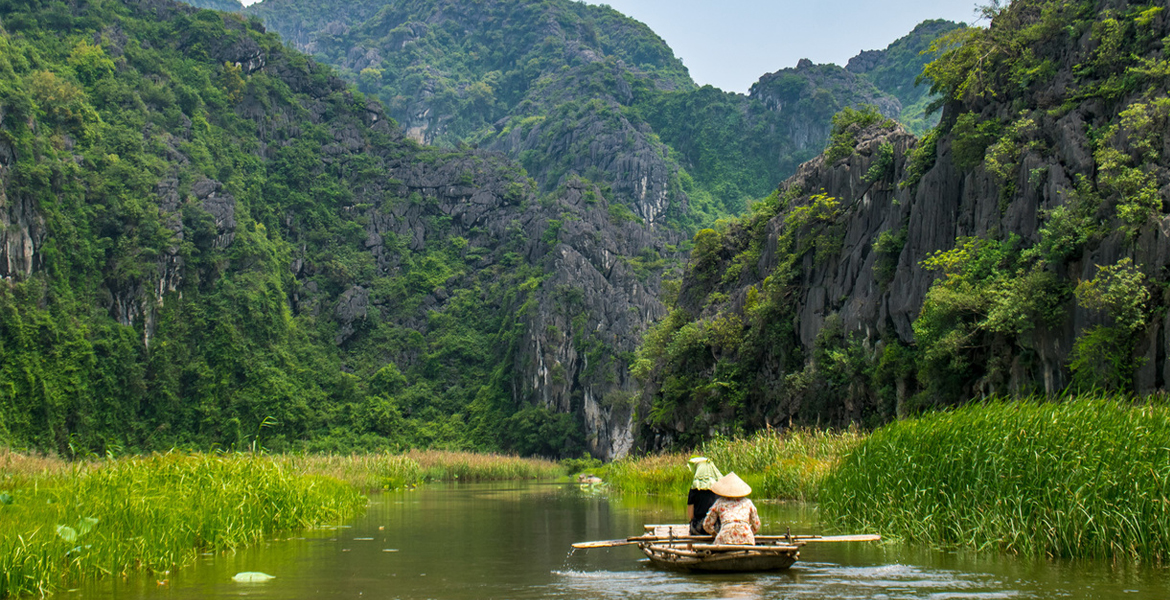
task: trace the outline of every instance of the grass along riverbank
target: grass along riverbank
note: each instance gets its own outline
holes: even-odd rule
[[[75,463],[23,456],[0,449],[0,597],[34,594],[41,595],[99,576],[124,575],[139,569],[160,573],[189,563],[201,552],[226,550],[262,539],[272,533],[343,521],[363,507],[366,500],[351,487],[330,478],[303,474],[271,458],[246,455],[212,455],[177,453],[134,458]]]
[[[1106,399],[1080,399],[1053,403],[996,401],[894,423],[873,432],[824,483],[820,499],[821,513],[843,529],[876,532],[934,544],[960,546],[1057,557],[1134,558],[1165,564],[1170,558],[1170,407],[1138,406]]]
[[[395,489],[417,485],[429,481],[476,481],[554,479],[565,475],[566,469],[558,463],[546,460],[503,455],[433,450],[412,450],[404,454],[379,453],[340,455],[281,455],[273,458],[299,471],[329,476],[364,490]]]
[[[265,538],[275,532],[339,523],[360,511],[366,502],[357,490],[397,489],[432,481],[465,481],[549,479],[565,476],[565,467],[547,460],[442,451],[413,451],[403,454],[302,455],[199,454],[174,452],[161,455],[75,462],[16,453],[0,448],[0,598],[28,594],[42,595],[102,575],[126,575],[135,570],[161,573],[189,563],[201,552],[228,550]]]
[[[857,431],[834,432],[803,429],[785,432],[765,431],[747,438],[712,440],[691,453],[668,453],[618,460],[597,470],[613,490],[624,493],[685,494],[693,477],[687,465],[690,457],[700,455],[710,458],[723,473],[735,472],[753,487],[753,498],[816,500],[822,481],[842,456],[861,442],[863,435]]]

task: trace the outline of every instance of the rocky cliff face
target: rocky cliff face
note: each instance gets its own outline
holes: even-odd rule
[[[668,210],[677,218],[687,215],[686,196],[678,187],[677,165],[644,123],[633,120],[621,109],[632,100],[630,80],[644,81],[661,90],[694,88],[681,63],[661,40],[644,26],[609,9],[566,2],[543,3],[494,1],[485,3],[423,2],[389,3],[375,11],[371,3],[324,9],[312,2],[263,2],[248,8],[299,48],[333,63],[357,82],[361,90],[381,97],[408,135],[421,143],[454,145],[465,143],[503,152],[520,161],[545,190],[555,189],[570,177],[582,176],[610,186],[612,199],[622,202],[651,225],[661,223]]]
[[[798,150],[820,151],[828,140],[831,117],[844,108],[866,104],[878,107],[879,112],[888,117],[897,117],[903,108],[896,98],[882,92],[866,79],[857,77],[850,71],[833,64],[817,65],[806,59],[801,59],[795,68],[783,69],[763,76],[750,89],[751,97],[760,101],[771,110],[787,117],[787,137],[792,139]]]
[[[1083,7],[1040,1],[1014,3],[997,16],[988,31],[968,32],[963,45],[927,70],[948,100],[939,129],[920,140],[888,122],[855,123],[838,132],[853,150],[846,156],[822,156],[806,164],[754,213],[720,232],[700,232],[672,315],[647,337],[639,372],[646,387],[642,441],[651,446],[721,430],[748,429],[791,422],[877,422],[915,410],[996,394],[1048,394],[1105,387],[1143,394],[1165,389],[1167,356],[1162,289],[1168,257],[1167,199],[1170,192],[1163,124],[1170,111],[1162,98],[1167,82],[1155,73],[1164,66],[1169,21],[1161,8],[1108,1]],[[1019,73],[1039,65],[1045,73],[1020,84]]]
[[[45,234],[45,226],[43,218],[39,215],[31,199],[6,194],[7,183],[12,177],[12,168],[16,161],[16,151],[8,142],[0,142],[0,205],[0,278],[6,279],[27,277],[40,262],[37,251],[43,242]],[[0,126],[4,122],[0,116]]]

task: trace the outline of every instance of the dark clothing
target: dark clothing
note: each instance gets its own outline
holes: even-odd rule
[[[707,535],[702,526],[703,521],[712,505],[719,499],[719,496],[710,490],[689,489],[687,504],[694,506],[693,517],[690,524],[690,530],[692,535]]]

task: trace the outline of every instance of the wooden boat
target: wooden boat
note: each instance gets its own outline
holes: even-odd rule
[[[801,547],[816,542],[880,541],[879,535],[832,536],[806,535],[756,535],[754,545],[714,544],[714,536],[690,536],[688,525],[646,525],[644,535],[624,539],[572,544],[576,548],[601,548],[636,544],[654,566],[672,570],[690,572],[761,572],[787,569],[799,559]]]
[[[791,536],[758,536],[754,546],[719,544],[712,543],[714,536],[691,536],[687,525],[669,525],[665,526],[647,526],[647,536],[655,539],[641,541],[637,544],[653,565],[665,569],[689,572],[754,572],[775,571],[787,569],[798,560],[800,547],[807,543]]]

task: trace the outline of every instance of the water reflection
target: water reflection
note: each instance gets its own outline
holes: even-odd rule
[[[374,497],[366,514],[347,526],[311,531],[230,554],[202,557],[194,567],[170,574],[168,584],[159,586],[155,577],[105,581],[63,596],[67,598],[251,598],[296,599],[305,598],[396,599],[437,598],[684,599],[834,598],[838,599],[1165,598],[1170,587],[1165,571],[1138,566],[1092,562],[1056,562],[987,555],[947,553],[887,544],[826,544],[804,548],[801,561],[788,571],[770,574],[691,575],[654,570],[634,546],[573,551],[571,542],[621,538],[641,532],[643,523],[678,522],[686,498],[611,497],[570,484],[508,484],[444,485]],[[766,531],[817,532],[815,505],[757,502]],[[261,571],[277,577],[263,584],[239,584],[230,579],[240,571]]]

